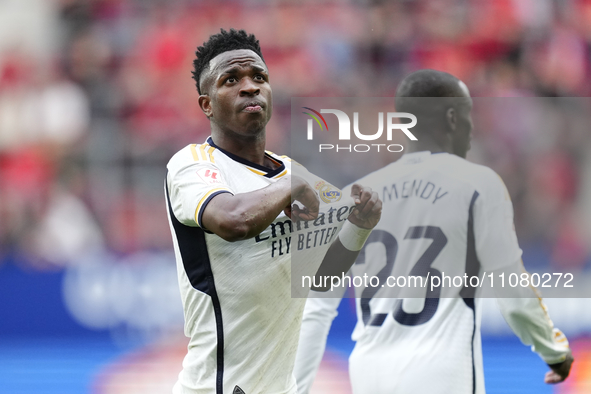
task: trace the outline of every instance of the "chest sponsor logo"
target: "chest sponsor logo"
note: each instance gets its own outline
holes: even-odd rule
[[[273,223],[266,229],[254,238],[256,243],[267,241],[270,245],[271,257],[279,256],[290,253],[291,249],[292,234],[296,236],[297,240],[297,250],[309,249],[328,244],[332,242],[338,233],[339,225],[346,220],[354,208],[354,206],[342,206],[337,208],[331,207],[325,212],[320,212],[319,216],[314,220],[293,222],[289,219],[279,220]]]

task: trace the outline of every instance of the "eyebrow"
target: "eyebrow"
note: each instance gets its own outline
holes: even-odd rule
[[[253,65],[252,67],[255,71],[262,72],[267,72],[264,68],[257,65]]]
[[[234,66],[220,73],[220,77],[228,75],[236,74],[240,71],[241,67],[235,66]],[[262,67],[257,65],[252,65],[250,66],[254,71],[264,73],[268,72]]]

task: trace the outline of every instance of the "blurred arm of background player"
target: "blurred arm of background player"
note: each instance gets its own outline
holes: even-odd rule
[[[567,379],[573,359],[568,341],[562,332],[555,328],[539,295],[532,287],[506,286],[502,288],[497,284],[494,288],[495,294],[501,313],[513,331],[525,345],[529,345],[551,368],[545,379],[545,383],[558,383]],[[484,271],[492,273],[497,279],[502,272],[508,277],[513,273],[519,276],[525,272],[521,258],[522,251],[519,247],[513,223],[513,206],[505,186],[498,174],[491,172],[483,174],[482,195],[476,198],[474,218],[474,230],[476,241],[476,252]]]
[[[208,203],[204,210],[202,220],[204,227],[227,241],[232,242],[251,238],[259,234],[273,222],[283,210],[291,218],[293,201],[298,200],[305,208],[297,211],[297,218],[304,220],[314,220],[319,214],[319,200],[315,190],[305,181],[297,176],[289,175],[268,186],[251,192],[233,195],[229,193],[223,193],[216,196]]]
[[[308,394],[311,388],[319,367],[325,350],[327,338],[332,322],[338,313],[337,309],[346,290],[346,287],[339,287],[327,292],[319,293],[314,291],[310,291],[310,295],[306,302],[301,328],[294,370],[294,374],[297,384],[298,394]]]
[[[566,337],[559,329],[555,328],[548,314],[547,309],[542,299],[534,288],[517,286],[515,287],[506,287],[502,289],[497,288],[497,303],[504,318],[513,331],[520,339],[522,343],[532,347],[532,351],[536,352],[548,365],[552,369],[545,374],[545,383],[551,384],[560,383],[568,377],[574,359]],[[521,262],[493,273],[496,277],[503,272],[507,277],[513,273],[519,275],[526,272]]]

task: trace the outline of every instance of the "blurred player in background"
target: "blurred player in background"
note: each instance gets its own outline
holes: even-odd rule
[[[291,299],[290,254],[291,220],[314,220],[322,209],[315,189],[309,186],[320,179],[307,172],[306,179],[291,175],[291,160],[265,151],[266,126],[272,114],[272,96],[268,71],[257,39],[243,31],[222,31],[198,48],[193,73],[199,94],[199,105],[210,121],[211,135],[205,143],[189,145],[175,154],[168,164],[166,191],[169,219],[177,261],[177,269],[185,315],[185,332],[190,338],[189,349],[173,393],[296,393],[296,382],[292,374],[302,313],[306,299]],[[369,233],[379,219],[382,206],[375,192],[355,186],[349,207],[352,213],[327,254],[353,262]],[[322,252],[311,256],[321,262],[328,247]],[[296,199],[302,206],[291,205]]]
[[[409,152],[397,161],[363,178],[359,182],[383,193],[383,217],[367,241],[365,247],[351,271],[351,275],[377,275],[383,285],[389,275],[446,276],[472,276],[484,272],[524,273],[521,254],[513,226],[513,207],[501,178],[489,168],[465,161],[466,154],[470,147],[472,101],[466,84],[448,73],[431,70],[421,70],[406,77],[397,88],[396,111],[414,113],[419,121],[413,131],[419,140],[409,145]],[[441,297],[441,288],[428,289],[425,298],[379,298],[382,288],[357,289],[356,297],[358,321],[353,334],[356,345],[350,357],[350,375],[353,392],[357,394],[393,393],[485,393],[480,337],[480,303],[472,286],[455,288],[445,297]],[[573,360],[566,337],[554,327],[542,302],[531,288],[517,288],[499,295],[498,304],[505,319],[524,344],[530,345],[551,368],[545,376],[545,383],[559,383],[568,376]],[[299,393],[308,393],[323,353],[328,332],[345,288],[334,290],[331,298],[309,298],[306,305],[296,364]],[[382,245],[382,254],[370,249],[371,244]]]

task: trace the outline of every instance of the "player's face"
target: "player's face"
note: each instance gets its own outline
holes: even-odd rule
[[[244,137],[257,136],[263,131],[272,114],[272,92],[269,82],[268,69],[260,57],[254,51],[241,49],[225,52],[217,56],[210,61],[208,77],[206,77],[204,95],[207,99],[200,100],[201,107],[212,122],[216,124],[222,131],[235,133]]]

